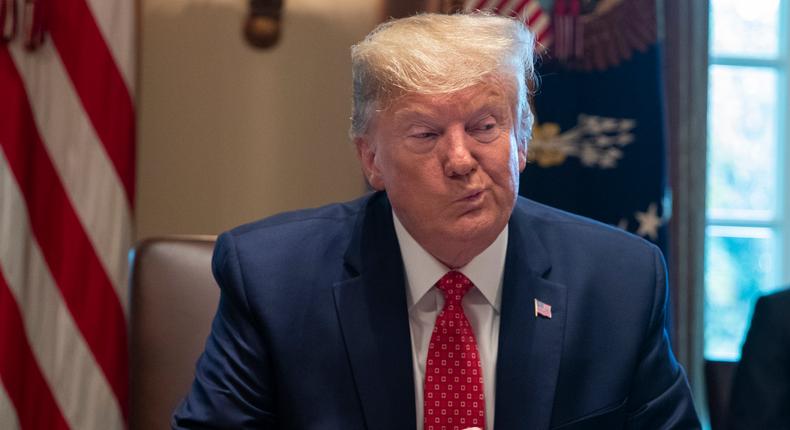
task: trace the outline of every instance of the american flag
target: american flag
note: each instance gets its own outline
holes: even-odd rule
[[[550,15],[543,10],[539,0],[466,0],[463,7],[465,11],[472,11],[477,10],[486,11],[500,15],[517,17],[526,24],[531,31],[535,34],[537,43],[545,48],[551,44]]]
[[[121,429],[126,427],[128,410],[127,283],[127,251],[131,242],[134,189],[134,130],[135,4],[133,0],[0,0],[0,17],[3,33],[0,42],[0,429]]]
[[[537,299],[534,300],[535,310],[535,317],[541,316],[546,318],[551,319],[552,317],[551,305],[545,303]]]

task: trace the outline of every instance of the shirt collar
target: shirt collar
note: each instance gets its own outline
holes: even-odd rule
[[[407,298],[409,310],[428,292],[441,277],[451,270],[425,250],[411,235],[405,228],[393,210],[393,218],[396,234],[399,244],[405,270],[407,286]],[[470,279],[473,283],[495,310],[499,313],[501,301],[501,291],[508,237],[508,230],[507,225],[498,236],[494,242],[462,268],[456,269]]]

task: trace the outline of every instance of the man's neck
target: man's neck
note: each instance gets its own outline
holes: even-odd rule
[[[408,289],[408,298],[410,308],[430,289],[433,284],[451,269],[457,270],[469,278],[483,294],[495,309],[499,310],[500,289],[503,276],[508,239],[507,226],[503,229],[491,245],[473,258],[468,263],[461,267],[450,267],[432,255],[409,233],[396,216],[394,216],[395,229],[404,266]]]
[[[493,231],[483,237],[477,237],[466,239],[438,238],[432,238],[428,240],[421,240],[405,227],[397,216],[393,210],[393,215],[394,221],[398,228],[407,234],[421,247],[428,253],[441,263],[451,270],[459,269],[466,266],[470,262],[493,244],[507,226],[507,225],[497,231]]]

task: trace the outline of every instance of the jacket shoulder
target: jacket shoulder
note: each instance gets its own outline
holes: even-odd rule
[[[790,310],[790,287],[788,287],[779,291],[760,297],[758,301],[759,302],[763,303],[763,306],[767,306],[774,307],[781,309]]]
[[[630,249],[642,249],[647,250],[652,254],[658,246],[643,238],[616,227],[582,216],[574,214],[536,202],[532,200],[519,197],[516,210],[521,217],[531,223],[542,237],[547,240],[543,242],[560,245],[566,243],[571,246],[581,246],[588,242],[593,243],[598,247],[610,247]],[[574,238],[573,242],[564,242],[560,239]]]
[[[305,275],[306,271],[292,270],[298,267],[340,267],[358,218],[364,211],[370,196],[365,196],[353,201],[328,205],[320,207],[282,213],[234,228],[219,236],[214,255],[214,264],[217,269],[228,255],[233,255],[243,269],[259,277],[269,277],[273,275],[286,273],[294,277],[298,273]]]
[[[370,196],[365,196],[348,202],[328,204],[324,206],[306,209],[284,212],[233,228],[227,233],[238,239],[257,234],[263,234],[269,230],[287,230],[291,228],[302,230],[307,228],[346,222],[350,219],[355,218],[364,208],[366,203]]]
[[[784,289],[761,297],[757,301],[753,312],[752,323],[754,326],[756,320],[760,320],[773,327],[773,330],[778,333],[783,332],[785,336],[790,336],[790,321],[786,317],[787,313],[790,312],[790,289]]]

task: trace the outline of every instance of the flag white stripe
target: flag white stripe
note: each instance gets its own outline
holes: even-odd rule
[[[135,49],[134,30],[136,13],[135,8],[136,1],[130,0],[109,1],[105,0],[86,0],[86,4],[91,11],[94,19],[119,69],[130,94],[134,97],[135,91]]]
[[[546,14],[542,14],[541,16],[537,18],[530,28],[536,35],[540,35],[549,25],[550,21],[548,16]]]
[[[0,9],[5,8],[4,21],[0,25],[2,26],[0,29],[0,36],[9,35],[11,34],[11,30],[13,29],[15,24],[14,19],[13,8],[13,4],[4,4],[0,0]]]
[[[124,310],[128,314],[128,270],[127,251],[131,243],[132,227],[131,214],[122,184],[115,169],[85,112],[52,43],[45,43],[33,56],[28,53],[18,44],[9,44],[9,50],[23,80],[38,130],[63,185],[106,273],[112,282]]]
[[[529,2],[528,2],[522,10],[520,14],[521,20],[526,21],[537,9],[541,7],[539,1],[534,0]]]
[[[0,265],[10,289],[21,311],[26,335],[44,377],[59,407],[72,429],[123,429],[124,423],[118,402],[63,301],[60,292],[51,275],[38,245],[31,235],[25,203],[4,155],[0,150],[0,237],[4,238],[0,246]]]
[[[2,383],[0,381],[0,427],[4,430],[19,430],[20,427],[16,413]]]

